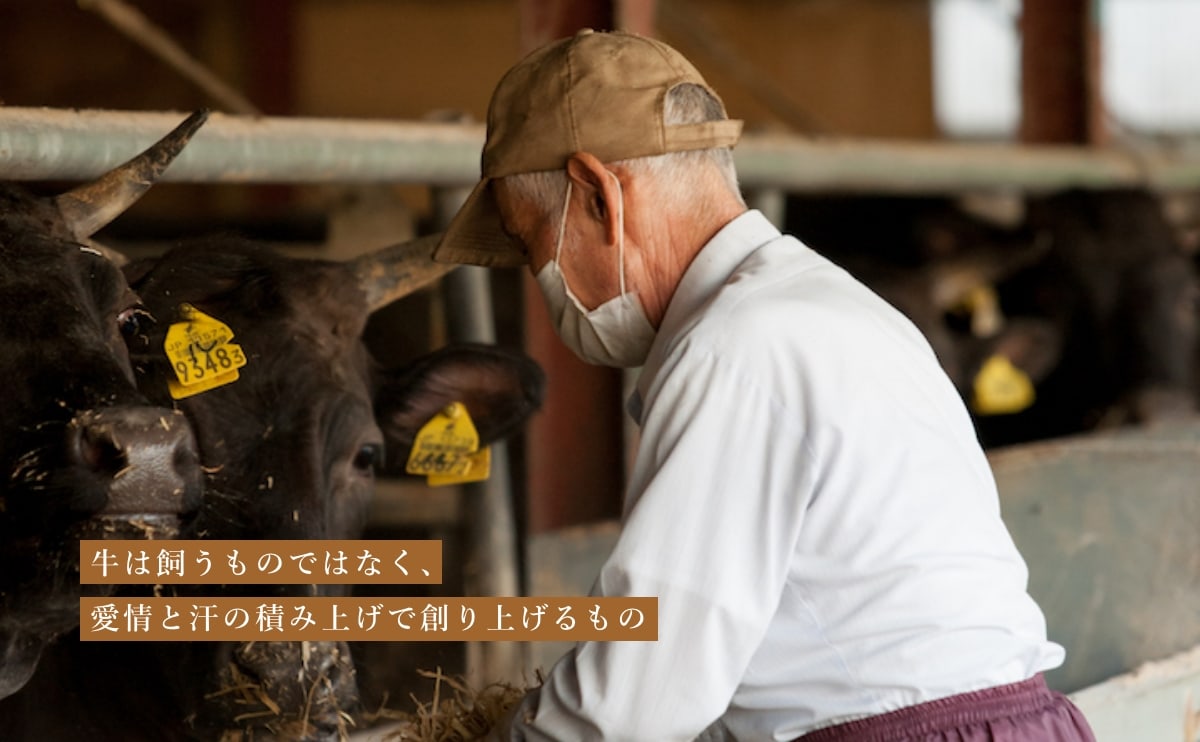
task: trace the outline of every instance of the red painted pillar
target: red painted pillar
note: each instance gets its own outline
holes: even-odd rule
[[[524,320],[527,352],[545,368],[548,380],[543,412],[535,417],[527,432],[528,531],[534,533],[618,516],[624,484],[622,421],[624,410],[619,370],[588,365],[578,360],[559,340],[549,321],[537,283],[526,274],[524,281]],[[523,54],[555,39],[566,37],[582,28],[630,30],[648,35],[652,33],[653,1],[644,0],[519,0],[520,34]]]

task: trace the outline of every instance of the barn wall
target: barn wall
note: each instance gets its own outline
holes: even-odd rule
[[[927,0],[809,0],[801,3],[766,0],[662,0],[659,17],[659,36],[690,58],[722,96],[732,115],[745,119],[749,127],[785,127],[804,132],[806,121],[787,113],[804,113],[825,133],[855,136],[929,138],[938,135],[933,110],[931,27]],[[720,64],[732,55],[740,64]]]
[[[928,138],[936,135],[932,101],[931,38],[926,0],[806,0],[798,3],[769,0],[675,0],[659,2],[658,35],[684,52],[721,93],[733,115],[746,119],[748,126],[803,128],[804,122],[786,114],[791,109],[804,111],[831,133],[865,136]],[[360,0],[353,2],[302,0],[296,4],[296,98],[298,111],[305,114],[418,118],[438,109],[463,111],[481,120],[496,79],[519,55],[519,18],[514,0],[461,0],[433,3],[422,0]],[[724,63],[735,57],[737,72]],[[756,73],[756,81],[744,83],[749,73]]]
[[[213,104],[200,90],[184,81],[145,50],[115,30],[98,15],[82,10],[75,0],[0,0],[0,104],[16,106],[188,111]],[[143,10],[160,26],[222,78],[241,88],[248,74],[237,0],[180,0],[168,3],[154,3],[141,0],[129,3]],[[153,190],[127,213],[127,221],[158,216],[173,218],[241,213],[251,198],[246,187],[221,188],[179,185]]]
[[[518,50],[516,9],[510,0],[457,0],[453,2],[429,2],[425,0],[362,0],[355,2],[330,2],[326,0],[302,0],[296,6],[297,52],[295,75],[297,109],[307,115],[324,115],[418,119],[436,110],[463,111],[477,120],[484,119],[488,97],[500,75],[516,57]]]
[[[134,43],[116,31],[98,15],[82,10],[74,0],[0,0],[0,99],[5,105],[155,110],[186,110],[206,103],[204,96]],[[144,0],[130,4],[142,9],[181,44],[221,76],[239,84],[246,72],[240,51],[242,44],[236,3],[230,0],[180,0],[168,3],[149,3]]]

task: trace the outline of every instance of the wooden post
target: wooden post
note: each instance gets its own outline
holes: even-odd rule
[[[280,116],[293,115],[296,105],[296,34],[295,30],[296,10],[293,0],[254,0],[245,5],[247,40],[253,52],[249,59],[248,93],[252,101],[265,113]],[[296,197],[296,186],[269,183],[253,190],[257,206],[271,213],[280,213],[291,207]]]
[[[1044,144],[1104,144],[1107,140],[1100,84],[1100,45],[1098,29],[1098,12],[1096,0],[1024,0],[1021,21],[1021,112],[1020,138],[1022,142]]]

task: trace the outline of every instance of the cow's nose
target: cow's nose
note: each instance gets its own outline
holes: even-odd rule
[[[127,406],[98,409],[80,413],[68,428],[69,455],[73,464],[106,481],[108,502],[98,515],[119,517],[166,516],[174,518],[194,512],[200,505],[202,477],[195,439],[182,413],[164,408]]]

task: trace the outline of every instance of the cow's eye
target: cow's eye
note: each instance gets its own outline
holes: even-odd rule
[[[146,334],[155,323],[153,316],[142,306],[132,306],[121,312],[117,318],[118,328],[124,337],[129,338],[139,335]]]
[[[357,452],[354,458],[353,463],[354,468],[360,472],[369,473],[373,472],[375,468],[382,463],[382,447],[377,444],[364,444]]]

